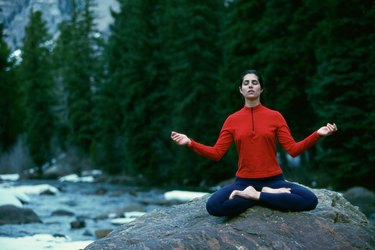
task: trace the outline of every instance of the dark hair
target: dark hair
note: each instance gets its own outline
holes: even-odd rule
[[[253,69],[249,70],[247,70],[242,73],[241,76],[239,85],[241,88],[243,80],[246,75],[248,74],[252,74],[256,75],[259,81],[261,87],[263,90],[263,78],[259,72]]]

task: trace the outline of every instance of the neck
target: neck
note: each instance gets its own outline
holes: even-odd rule
[[[251,108],[256,106],[260,104],[260,99],[258,98],[253,100],[247,99],[245,99],[245,106]]]

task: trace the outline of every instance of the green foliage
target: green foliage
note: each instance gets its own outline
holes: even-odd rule
[[[124,20],[125,4],[120,1],[121,13],[111,12],[115,20],[111,28],[112,32],[105,49],[104,57],[107,80],[104,80],[98,87],[98,92],[96,100],[96,113],[98,122],[96,122],[98,128],[97,132],[98,138],[98,153],[95,160],[96,164],[103,167],[108,173],[115,174],[121,172],[126,173],[125,169],[126,163],[125,158],[124,135],[123,125],[125,112],[123,103],[126,98],[126,91],[124,81],[126,77],[124,70],[127,64],[124,57],[128,51],[125,38]]]
[[[192,138],[207,145],[214,144],[225,118],[243,106],[243,100],[238,91],[240,73],[247,69],[258,69],[264,77],[262,102],[269,107],[280,111],[285,117],[297,141],[328,122],[336,122],[340,132],[323,140],[301,157],[302,165],[317,172],[306,178],[307,184],[322,173],[332,178],[330,185],[340,188],[357,184],[374,187],[370,178],[374,173],[374,86],[374,2],[369,0],[353,1],[328,0],[321,3],[313,0],[207,1],[183,0],[147,0],[141,1],[121,0],[119,13],[113,12],[114,22],[103,52],[103,40],[97,39],[91,0],[85,0],[82,9],[73,0],[72,5],[73,11],[71,17],[60,25],[60,32],[51,57],[46,46],[48,40],[43,22],[34,17],[29,25],[25,40],[24,59],[20,72],[25,82],[25,104],[17,98],[13,103],[8,96],[17,95],[17,85],[11,76],[15,69],[7,59],[10,51],[2,44],[0,57],[1,93],[7,93],[0,103],[1,126],[2,150],[10,146],[21,127],[13,127],[11,123],[20,123],[18,118],[8,112],[20,104],[25,106],[27,117],[25,125],[33,155],[41,162],[50,157],[47,148],[54,130],[54,114],[58,119],[56,130],[64,150],[74,147],[81,153],[79,157],[89,160],[113,175],[119,173],[145,176],[150,183],[211,184],[232,176],[236,168],[237,155],[234,146],[219,164],[202,158],[186,148],[174,146],[169,137],[172,130],[185,133]],[[280,160],[285,173],[293,175],[284,151],[280,150]],[[53,61],[55,75],[52,80],[49,73],[50,57]],[[53,102],[56,95],[58,103]]]
[[[88,157],[93,145],[91,144],[95,141],[94,130],[95,125],[93,98],[94,100],[94,90],[96,90],[100,78],[100,41],[94,36],[98,33],[95,29],[94,14],[92,11],[93,4],[92,0],[85,0],[82,9],[78,8],[75,0],[72,0],[72,13],[69,19],[60,24],[60,35],[57,41],[54,51],[55,70],[56,74],[55,76],[56,82],[60,90],[60,102],[58,107],[60,120],[59,126],[60,142],[67,135],[67,141],[62,142],[65,147],[74,147],[81,158]]]
[[[374,38],[375,30],[373,26],[375,13],[375,7],[373,3],[352,1],[350,9],[340,1],[330,1],[330,11],[325,19],[318,23],[317,28],[312,33],[313,42],[320,45],[315,52],[317,63],[316,73],[311,79],[311,84],[309,88],[309,97],[314,109],[320,121],[336,122],[340,130],[337,135],[323,141],[321,151],[317,157],[319,168],[329,172],[334,179],[338,180],[338,188],[344,188],[359,183],[373,188],[375,187],[371,178],[375,173],[375,159],[373,155],[375,151],[374,142],[375,128],[374,103],[375,91],[373,66],[375,56]]]
[[[53,92],[54,85],[51,73],[50,48],[49,45],[51,38],[46,27],[46,23],[42,18],[42,14],[40,11],[30,12],[30,20],[25,30],[25,34],[22,51],[22,61],[20,71],[24,84],[25,106],[26,110],[25,127],[27,137],[27,141],[32,159],[39,168],[40,175],[43,172],[41,166],[51,158],[51,141],[54,135],[55,123],[55,117],[52,108],[55,103]]]
[[[219,78],[217,73],[222,59],[220,48],[220,20],[222,8],[221,1],[211,1],[207,2],[195,1],[166,1],[163,23],[161,31],[165,48],[165,54],[169,84],[167,91],[169,107],[169,123],[170,131],[166,131],[168,137],[172,129],[187,134],[201,142],[209,144],[214,144],[224,119],[218,117],[217,100],[220,89],[217,88]],[[224,174],[228,172],[228,168],[221,167],[214,163],[195,155],[191,151],[173,147],[172,151],[174,156],[171,165],[170,175],[175,181],[195,184],[205,180],[209,182],[214,181]]]
[[[119,111],[115,116],[111,117],[105,127],[104,140],[107,144],[114,144],[109,148],[114,150],[114,154],[122,154],[126,159],[126,163],[122,167],[126,173],[139,173],[144,175],[148,178],[152,177],[154,182],[158,181],[163,174],[166,155],[164,151],[159,149],[170,142],[162,135],[166,120],[165,94],[167,80],[163,71],[163,63],[160,50],[161,45],[158,30],[158,16],[160,12],[157,1],[122,1],[121,12],[115,15],[116,19],[108,45],[109,73],[112,77],[103,91],[105,104]],[[122,144],[111,139],[117,137],[123,139]]]
[[[10,50],[7,45],[3,38],[3,26],[4,25],[0,24],[0,91],[1,95],[0,102],[0,152],[9,150],[12,145],[16,142],[16,139],[22,129],[22,113],[20,104],[22,103],[19,86],[19,82],[16,77],[14,73],[16,68],[15,63],[10,57]]]

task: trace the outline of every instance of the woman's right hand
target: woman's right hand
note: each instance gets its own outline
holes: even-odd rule
[[[172,131],[171,135],[171,139],[178,145],[189,145],[191,144],[191,140],[184,134],[178,133],[174,131]]]

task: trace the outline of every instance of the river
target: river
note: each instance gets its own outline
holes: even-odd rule
[[[125,221],[124,214],[118,211],[128,211],[135,210],[142,213],[135,214],[141,215],[156,209],[163,209],[166,205],[159,201],[164,201],[165,190],[153,189],[147,189],[139,187],[114,184],[91,182],[61,182],[57,180],[22,180],[14,182],[9,182],[1,183],[2,187],[30,187],[44,185],[46,184],[59,190],[56,194],[27,194],[30,198],[30,203],[23,204],[23,208],[30,208],[39,216],[43,223],[38,223],[7,225],[0,225],[0,249],[26,249],[30,250],[39,249],[75,249],[82,248],[98,238],[94,234],[98,230],[109,229],[113,229]],[[84,221],[85,225],[83,228],[72,229],[71,222],[78,220]],[[74,213],[69,216],[53,215],[53,211],[64,210]]]

